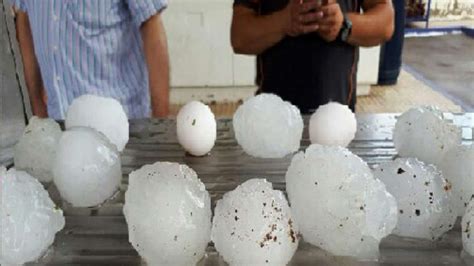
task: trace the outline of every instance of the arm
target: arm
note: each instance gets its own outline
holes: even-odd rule
[[[273,46],[280,41],[287,35],[292,36],[296,36],[316,31],[319,25],[312,23],[323,14],[319,12],[313,11],[319,6],[317,2],[311,2],[300,4],[300,0],[291,0],[285,9],[266,15],[258,15],[256,11],[242,5],[234,5],[231,32],[231,43],[235,53],[244,54],[259,54]]]
[[[149,85],[153,117],[164,117],[168,116],[169,108],[169,79],[170,81],[169,59],[166,33],[161,18],[160,14],[156,14],[143,23],[140,29],[144,47],[144,52],[148,68],[149,76]]]
[[[353,24],[352,32],[349,38],[349,43],[359,46],[375,46],[387,41],[392,37],[394,30],[394,12],[391,0],[365,0],[363,5],[364,13],[360,14],[352,13],[348,15]]]
[[[348,41],[351,44],[357,46],[374,46],[390,39],[394,30],[394,13],[391,1],[389,0],[365,0],[363,5],[364,13],[349,13],[347,14],[352,23],[352,31]],[[343,22],[343,15],[339,5],[336,0],[326,0],[327,3],[320,10],[324,13],[324,17],[319,21],[320,25],[319,35],[328,42],[333,41],[337,38]]]
[[[29,95],[30,102],[32,107],[33,115],[41,117],[46,117],[48,116],[46,104],[44,100],[45,98],[45,92],[38,62],[35,54],[33,40],[27,13],[20,11],[16,11],[16,32],[22,57],[25,79]]]

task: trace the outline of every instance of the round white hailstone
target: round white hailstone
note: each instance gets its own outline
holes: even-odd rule
[[[266,158],[281,158],[291,153],[298,151],[302,136],[304,126],[302,117],[297,107],[288,102],[283,101],[280,97],[272,94],[261,94],[245,101],[237,110],[233,118],[233,124],[237,141],[248,154],[255,157]]]
[[[186,151],[195,156],[203,156],[209,153],[214,146],[216,138],[216,122],[215,117],[210,108],[206,105],[197,101],[192,101],[181,108],[177,116],[177,134],[179,143],[181,144]]]
[[[273,190],[271,183],[263,179],[252,179],[239,186],[233,191],[226,193],[223,198],[217,202],[213,223],[212,236],[216,249],[224,259],[232,266],[243,265],[287,265],[293,256],[298,246],[298,230],[293,220],[289,206],[282,192]]]
[[[411,158],[416,158],[424,162],[437,165],[442,160],[444,152],[455,146],[461,144],[461,129],[445,120],[442,112],[434,107],[421,107],[411,109],[400,116],[396,123],[393,135],[393,141],[400,157]]]
[[[92,207],[101,204],[111,197],[118,191],[122,177],[120,156],[116,148],[105,136],[91,128],[77,127],[63,133],[58,146],[57,153],[53,168],[54,182],[62,197],[76,207]]]
[[[416,159],[397,159],[397,160],[383,164],[374,170],[375,176],[384,182],[389,192],[396,198],[399,209],[399,217],[397,226],[393,232],[394,234],[407,237],[422,238],[432,240],[438,239],[441,235],[450,230],[453,226],[457,216],[453,208],[451,198],[451,186],[443,177],[439,171],[432,165],[426,165]]]
[[[368,165],[358,157],[345,148],[333,146],[323,146],[314,143],[305,152],[301,152],[295,155],[286,174],[287,191],[295,218],[305,241],[317,246],[337,256],[345,256],[356,257],[360,259],[376,259],[379,255],[379,244],[382,239],[391,233],[397,222],[397,205],[393,196],[388,193],[383,183],[374,178]]]
[[[464,250],[472,256],[474,256],[474,200],[470,202],[470,203],[466,209],[465,215],[463,216],[462,223],[462,238]]]
[[[129,177],[129,186],[125,196],[124,214],[128,225],[129,235],[129,240],[133,246],[149,265],[194,265],[204,256],[206,248],[210,240],[211,216],[210,197],[204,185],[198,178],[196,173],[190,167],[173,163],[158,162],[152,165],[147,165],[138,170],[131,173]]]
[[[111,98],[107,98],[91,95],[84,95],[77,98],[73,101],[68,110],[65,122],[66,129],[80,126],[93,128],[102,133],[114,144],[116,145],[118,150],[122,152],[129,139],[129,125],[126,113],[120,103],[116,100]]]
[[[357,121],[353,112],[345,105],[334,102],[329,103],[319,107],[311,117],[309,127],[309,132],[311,143],[316,144],[326,145],[347,147],[354,138],[357,130]]]
[[[454,207],[457,211],[457,216],[463,216],[466,208],[469,203],[474,197],[474,145],[460,145],[451,149],[445,154],[444,158],[440,163],[440,168],[444,176],[452,185]]]
[[[18,143],[16,144],[14,154],[14,163],[17,170],[25,171],[42,182],[50,182],[54,179],[51,170],[53,161],[55,157],[56,149],[58,142],[62,132],[58,124],[53,119],[43,119],[36,117],[32,117],[29,122],[29,124],[25,129]]]
[[[64,228],[65,222],[62,211],[56,207],[50,198],[48,193],[38,181],[25,172],[12,169],[8,171],[0,169],[0,177],[1,221],[0,226],[1,234],[1,240],[0,265],[19,265],[40,259],[54,242],[55,234]]]

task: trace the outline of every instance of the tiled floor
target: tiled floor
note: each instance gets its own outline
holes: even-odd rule
[[[461,112],[461,108],[445,97],[427,86],[407,72],[402,71],[397,85],[393,86],[373,86],[371,92],[370,96],[358,97],[357,112],[362,113],[385,113],[402,112],[412,107],[423,105],[435,105],[444,111],[457,112]],[[231,117],[240,103],[213,103],[209,105],[217,117]],[[172,104],[171,110],[172,114],[176,114],[181,106]]]

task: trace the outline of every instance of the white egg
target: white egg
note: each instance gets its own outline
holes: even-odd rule
[[[209,153],[214,146],[216,139],[216,122],[215,117],[210,108],[206,105],[197,101],[191,101],[181,108],[177,116],[177,134],[178,140],[182,147],[189,153],[195,156],[203,156]]]
[[[0,216],[1,221],[0,226],[1,239],[0,246],[0,265],[20,265],[29,262],[34,262],[42,257],[53,243],[57,232],[63,229],[65,222],[62,211],[56,207],[50,198],[48,193],[38,181],[25,172],[11,169],[7,172],[5,168],[0,167]]]
[[[288,264],[295,252],[299,243],[297,226],[293,218],[287,201],[281,191],[273,190],[272,184],[263,179],[252,179],[242,184],[232,191],[225,194],[223,198],[217,202],[213,222],[212,239],[219,254],[232,266],[265,265],[282,266]]]
[[[301,152],[295,155],[286,174],[287,191],[294,216],[305,241],[317,246],[338,256],[348,256],[366,260],[378,258],[379,252],[379,242],[393,231],[397,222],[397,205],[395,199],[386,189],[382,182],[374,178],[368,165],[361,159],[345,148],[332,146],[322,146],[314,143],[305,152]]]
[[[375,176],[384,182],[388,190],[397,200],[399,211],[399,217],[397,226],[392,233],[394,234],[406,237],[422,238],[430,240],[436,240],[443,234],[452,228],[457,216],[452,203],[451,184],[446,181],[438,170],[432,165],[427,165],[416,159],[408,158],[410,159],[396,159],[395,161],[384,163],[374,170]]]
[[[461,134],[461,129],[444,119],[444,115],[440,110],[435,107],[420,107],[418,108],[413,108],[402,114],[398,119],[395,126],[393,134],[393,141],[400,157],[411,158],[416,158],[426,163],[438,165],[443,158],[445,152],[456,146],[461,144],[462,137]]]
[[[57,145],[62,132],[59,125],[53,119],[43,119],[36,117],[32,117],[29,122],[29,123],[19,141],[15,146],[14,159],[15,169],[25,171],[42,182],[50,182],[53,180],[52,167],[56,152]]]
[[[84,95],[77,98],[73,101],[68,110],[65,122],[66,129],[80,126],[93,128],[102,133],[115,145],[120,152],[123,150],[129,139],[129,125],[126,113],[121,105],[117,100],[93,95]]]
[[[152,165],[146,165],[130,174],[129,179],[129,186],[125,196],[124,214],[128,225],[130,243],[145,260],[150,265],[171,265],[176,266],[183,265],[195,265],[203,256],[210,240],[211,222],[211,206],[209,194],[204,185],[198,178],[196,173],[189,167],[175,163],[158,162]]]
[[[118,191],[122,177],[120,155],[115,146],[102,134],[91,128],[77,127],[64,132],[60,139],[53,168],[54,182],[62,197],[76,207],[93,207],[101,204],[111,197]]]
[[[357,130],[357,121],[353,112],[345,105],[334,102],[331,102],[327,104],[320,106],[311,117],[309,127],[309,132],[311,143],[316,144],[347,147],[354,138]]]
[[[236,140],[246,153],[252,156],[260,158],[281,158],[298,150],[300,146],[304,126],[302,117],[298,108],[290,103],[282,100],[280,97],[273,94],[261,94],[247,100],[238,108],[233,117],[233,124]]]
[[[461,225],[462,227],[462,238],[463,246],[464,250],[472,256],[474,256],[474,200],[472,201],[471,201],[467,208],[464,216],[463,217]]]

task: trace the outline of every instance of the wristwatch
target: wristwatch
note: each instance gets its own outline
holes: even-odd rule
[[[344,18],[343,21],[338,37],[338,39],[344,42],[348,42],[348,40],[351,34],[352,30],[352,22],[346,14],[344,14]]]

